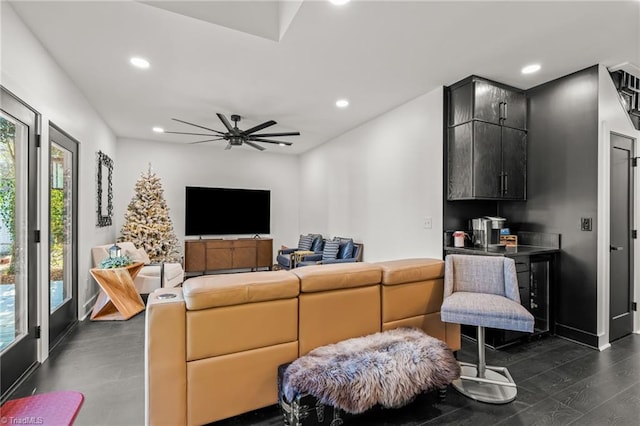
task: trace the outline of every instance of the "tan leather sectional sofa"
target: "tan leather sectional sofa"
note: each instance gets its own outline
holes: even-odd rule
[[[202,425],[277,403],[277,367],[302,355],[319,346],[402,326],[417,326],[446,342],[453,351],[460,349],[460,330],[458,325],[441,323],[439,312],[443,296],[444,262],[438,259],[405,259],[378,263],[356,263],[310,266],[289,271],[268,271],[194,277],[184,281],[183,288],[161,289],[149,295],[146,314],[145,382],[146,423],[153,425]],[[165,298],[168,293],[176,297]]]

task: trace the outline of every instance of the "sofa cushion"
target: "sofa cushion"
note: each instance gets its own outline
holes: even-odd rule
[[[208,275],[190,278],[183,283],[183,291],[186,304],[188,310],[195,310],[272,300],[291,298],[296,297],[299,293],[299,280],[297,276],[288,271],[263,271],[261,272],[251,272],[232,274]]]
[[[340,245],[340,242],[336,240],[329,240],[325,242],[324,247],[322,253],[322,260],[336,259],[337,257]]]
[[[339,289],[359,287],[380,284],[381,270],[379,266],[362,262],[358,263],[346,263],[323,265],[313,265],[292,270],[292,273],[298,276],[300,280],[300,292],[316,292]]]
[[[286,254],[278,254],[276,258],[278,264],[286,268],[290,268],[291,266],[291,255]]]
[[[134,284],[139,293],[144,294],[150,293],[161,287],[160,278],[159,280],[161,268],[160,264],[151,264],[143,267],[134,280]],[[164,263],[164,279],[162,285],[162,287],[167,288],[175,287],[184,281],[184,272],[180,263]]]
[[[298,250],[302,250],[306,251],[310,250],[313,242],[314,236],[310,234],[306,234],[308,235],[300,235],[299,241],[298,244]]]
[[[353,257],[354,245],[353,240],[351,239],[347,239],[342,241],[341,240],[337,258],[338,259],[344,259]]]
[[[443,278],[436,279],[417,282],[407,283],[399,285],[382,285],[381,290],[382,302],[381,306],[382,314],[382,322],[385,323],[439,312],[442,304],[444,288]]]
[[[126,241],[122,242],[118,242],[116,243],[118,247],[120,247],[122,256],[123,255],[127,255],[133,258],[138,256],[137,250],[138,250],[135,245],[132,242]],[[107,255],[109,255],[108,250],[112,245],[112,244],[107,246]]]
[[[324,241],[321,235],[315,235],[310,250],[317,253],[323,251],[324,243]]]
[[[181,264],[177,263],[164,263],[164,276],[165,280],[172,280],[178,276],[183,274],[183,270]],[[161,264],[151,264],[153,265],[148,265],[143,268],[137,276],[146,276],[150,277],[159,278],[161,271]]]
[[[394,285],[406,283],[425,281],[444,277],[444,261],[438,259],[417,258],[413,259],[406,259],[387,261],[374,263],[382,269],[382,279],[381,281],[383,285]]]
[[[143,262],[144,264],[148,264],[152,262],[151,261],[150,258],[146,252],[143,248],[140,248],[136,251],[138,251],[138,256],[139,260]]]
[[[187,361],[241,352],[298,340],[298,298],[293,298],[285,299],[191,311],[187,311]]]
[[[129,249],[123,250],[123,254],[127,255],[133,260],[136,262],[141,262],[145,264],[147,264],[151,263],[150,259],[145,250],[141,248],[137,249],[132,249],[134,250]]]

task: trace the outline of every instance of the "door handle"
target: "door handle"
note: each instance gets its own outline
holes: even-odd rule
[[[621,251],[625,248],[621,247],[618,247],[610,245],[610,251]]]

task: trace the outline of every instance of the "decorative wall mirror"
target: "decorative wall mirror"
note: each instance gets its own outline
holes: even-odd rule
[[[97,226],[99,227],[112,226],[113,202],[112,184],[113,166],[113,160],[101,151],[97,151]]]

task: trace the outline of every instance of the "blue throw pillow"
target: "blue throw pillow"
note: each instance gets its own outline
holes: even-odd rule
[[[332,260],[337,258],[340,243],[337,241],[333,240],[329,240],[325,242],[324,247],[322,254],[322,260]]]
[[[350,239],[345,242],[344,241],[340,244],[338,253],[337,258],[340,259],[352,258],[354,247],[353,240]]]
[[[309,251],[311,248],[313,240],[313,236],[310,234],[306,235],[301,235],[299,241],[298,246],[298,250],[300,250]]]
[[[316,235],[314,239],[313,240],[310,250],[316,253],[318,253],[322,252],[323,248],[323,239],[321,235]]]

